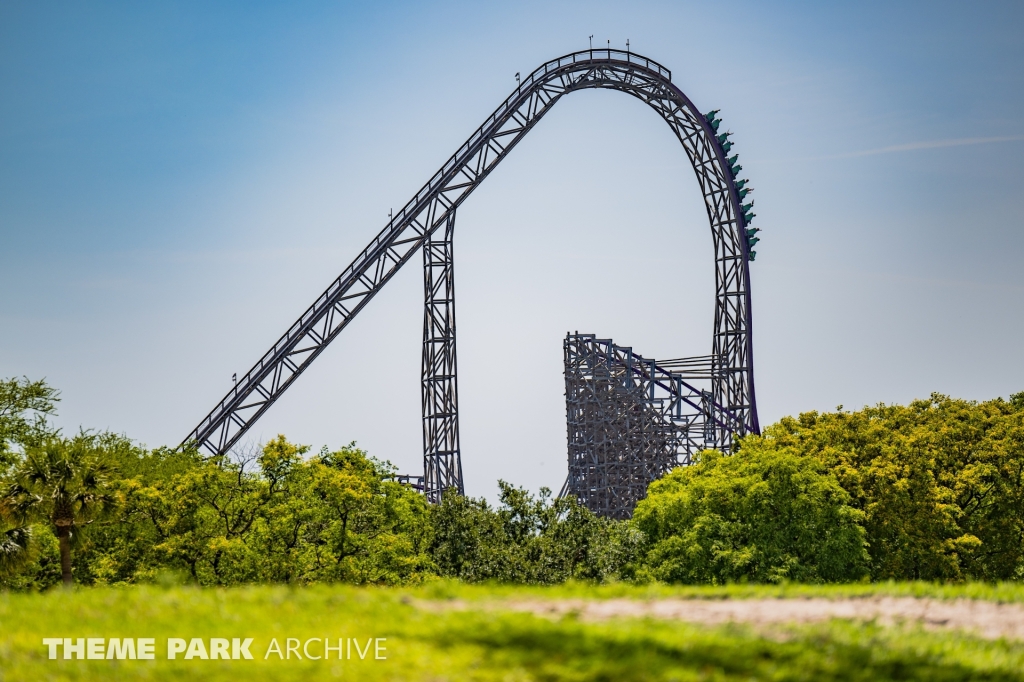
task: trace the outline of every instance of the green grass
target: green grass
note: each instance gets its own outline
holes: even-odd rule
[[[892,582],[819,585],[799,584],[765,585],[761,584],[713,586],[676,586],[660,584],[640,585],[629,583],[615,583],[600,585],[571,582],[556,586],[493,585],[484,587],[444,581],[438,581],[409,592],[418,596],[446,599],[476,600],[522,596],[556,598],[585,598],[599,599],[622,598],[643,599],[666,598],[698,599],[789,598],[863,598],[877,596],[910,597],[944,599],[973,599],[1006,603],[1024,603],[1024,583],[978,583],[946,584],[922,582]]]
[[[381,589],[328,586],[305,588],[259,587],[225,590],[145,587],[86,589],[65,593],[0,595],[0,680],[313,680],[324,679],[379,680],[853,680],[1024,680],[1024,643],[984,640],[961,634],[836,621],[812,627],[781,628],[765,634],[740,626],[712,627],[639,619],[584,624],[571,617],[558,620],[490,610],[429,610],[416,605],[456,598],[469,602],[517,597],[766,597],[898,595],[981,598],[1023,602],[1024,590],[1016,586],[893,584],[819,587],[810,586],[698,588],[569,585],[552,588],[484,587],[435,582],[415,589]],[[386,638],[387,660],[296,660],[263,659],[271,639],[323,637],[340,638]],[[48,660],[42,637],[156,637],[156,661]],[[251,661],[166,660],[167,637],[254,637]]]

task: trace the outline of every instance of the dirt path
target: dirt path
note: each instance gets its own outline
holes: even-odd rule
[[[457,601],[448,603],[448,608],[460,609],[483,608],[527,612],[554,618],[576,613],[581,620],[597,621],[621,617],[648,617],[705,624],[746,623],[757,626],[793,623],[813,623],[835,618],[877,622],[888,625],[909,622],[917,622],[928,628],[950,628],[967,630],[987,638],[1024,639],[1024,605],[999,603],[964,599],[949,600],[885,597],[828,600],[819,598],[797,599],[711,600],[665,599],[644,601],[625,599],[594,600],[572,599],[542,600],[512,600],[482,604]]]

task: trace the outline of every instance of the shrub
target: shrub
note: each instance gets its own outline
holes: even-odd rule
[[[1024,394],[978,403],[935,394],[928,400],[919,400],[906,405],[879,405],[854,412],[808,413],[786,418],[766,429],[763,439],[747,439],[742,445],[791,450],[816,459],[831,470],[852,498],[852,504],[865,513],[864,525],[869,535],[872,579],[960,580],[964,579],[1007,580],[1024,578]]]
[[[763,441],[750,441],[733,457],[714,451],[703,451],[694,465],[678,469],[650,485],[647,497],[639,503],[632,522],[646,535],[648,544],[638,572],[666,582],[719,584],[732,581],[775,582],[785,581],[828,582],[858,580],[868,573],[863,513],[849,506],[850,497],[816,459],[795,454],[792,450],[763,447]]]

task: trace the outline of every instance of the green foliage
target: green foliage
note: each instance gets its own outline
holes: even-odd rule
[[[92,437],[83,434],[73,439],[52,437],[37,445],[30,446],[24,457],[17,465],[0,501],[6,516],[22,523],[38,522],[48,524],[58,538],[60,551],[62,579],[66,587],[72,583],[71,553],[72,542],[78,542],[81,530],[93,523],[100,514],[116,501],[110,486],[111,467],[103,458]]]
[[[117,519],[94,538],[88,565],[93,583],[127,583],[157,579],[163,572],[174,571],[201,585],[229,585],[253,582],[303,583],[321,581],[388,584],[418,580],[430,564],[425,552],[429,537],[426,504],[422,496],[392,480],[392,472],[353,446],[304,459],[307,448],[293,444],[279,436],[251,455],[234,460],[223,458],[203,461],[193,453],[162,451],[138,454],[131,466],[136,476],[120,481],[124,501]]]
[[[15,575],[30,562],[33,557],[31,552],[33,544],[32,531],[31,527],[14,525],[5,522],[0,528],[0,578],[5,578]]]
[[[50,386],[43,380],[33,382],[25,378],[0,379],[0,474],[16,461],[16,448],[38,444],[57,433],[49,424],[46,418],[55,413],[56,404],[59,400],[59,392]]]
[[[4,488],[13,468],[20,460],[25,447],[37,446],[49,439],[57,436],[57,431],[48,423],[48,417],[55,414],[56,404],[59,400],[59,392],[42,380],[34,382],[24,378],[0,379],[0,489]],[[0,500],[0,585],[12,579],[17,580],[19,575],[38,558],[40,547],[38,530],[17,519],[9,503]]]
[[[474,582],[503,577],[509,568],[506,562],[507,545],[503,541],[501,523],[485,500],[463,497],[450,490],[431,512],[434,533],[431,548],[431,556],[440,575]]]
[[[31,532],[27,556],[20,557],[18,565],[12,570],[0,575],[0,588],[21,591],[43,591],[58,585],[62,584],[62,572],[60,546],[58,539],[49,525],[38,524],[27,527]],[[83,545],[88,543],[78,542],[72,557],[74,574],[80,583],[82,574],[78,567],[82,564]]]
[[[746,438],[740,448],[777,449],[814,457],[828,467],[851,496],[853,505],[864,512],[873,579],[982,580],[1020,579],[1024,574],[1024,394],[1016,394],[1008,402],[1001,399],[980,403],[952,399],[940,395],[905,406],[875,406],[857,412],[805,413],[796,418],[785,418],[765,431],[763,438]]]
[[[550,489],[542,488],[539,497],[535,498],[525,490],[499,480],[499,507],[493,510],[486,502],[449,493],[432,511],[433,541],[431,552],[438,574],[471,582],[490,580],[514,583],[546,584],[557,583],[571,579],[606,580],[615,578],[640,543],[636,533],[624,525],[601,519],[571,498],[551,499]]]
[[[337,582],[393,585],[440,577],[544,586],[573,580],[700,583],[875,580],[1019,580],[1024,577],[1024,393],[979,404],[937,396],[905,406],[876,406],[856,412],[806,413],[768,427],[763,436],[743,438],[735,456],[704,452],[697,464],[654,483],[630,523],[600,519],[571,499],[553,499],[546,488],[537,496],[500,481],[498,505],[450,494],[436,507],[396,480],[393,468],[351,445],[314,455],[280,436],[242,457],[204,459],[194,451],[163,448],[149,451],[122,435],[85,432],[63,439],[48,422],[60,395],[43,381],[0,380],[0,587],[38,591],[73,577],[82,584],[122,584],[184,580],[201,585]]]
[[[864,530],[859,524],[864,514],[849,506],[849,496],[817,460],[782,449],[764,448],[752,442],[732,457],[713,451],[701,452],[695,465],[678,468],[649,487],[648,496],[638,504],[633,521],[650,543],[639,572],[667,582],[719,584],[736,581],[766,582],[795,581],[814,583],[857,580],[866,574],[867,556]]]

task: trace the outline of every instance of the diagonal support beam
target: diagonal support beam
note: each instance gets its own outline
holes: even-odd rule
[[[430,502],[437,503],[446,490],[453,489],[464,495],[459,440],[455,310],[453,264],[453,235],[455,215],[454,210],[449,213],[444,225],[429,236],[423,247],[425,307],[424,316],[421,383],[424,459],[424,492]]]
[[[713,237],[716,268],[716,303],[712,354],[719,359],[712,381],[712,400],[742,421],[739,430],[718,429],[715,442],[728,442],[734,434],[759,433],[754,388],[750,306],[749,249],[739,191],[725,153],[710,123],[671,81],[671,73],[661,65],[631,51],[593,49],[566,54],[537,68],[511,93],[314,302],[199,423],[181,444],[213,456],[226,453],[297,379],[436,230],[446,229],[450,215],[563,95],[587,88],[618,90],[640,99],[658,112],[677,136],[695,171],[703,195]],[[457,436],[446,449],[458,453]]]

